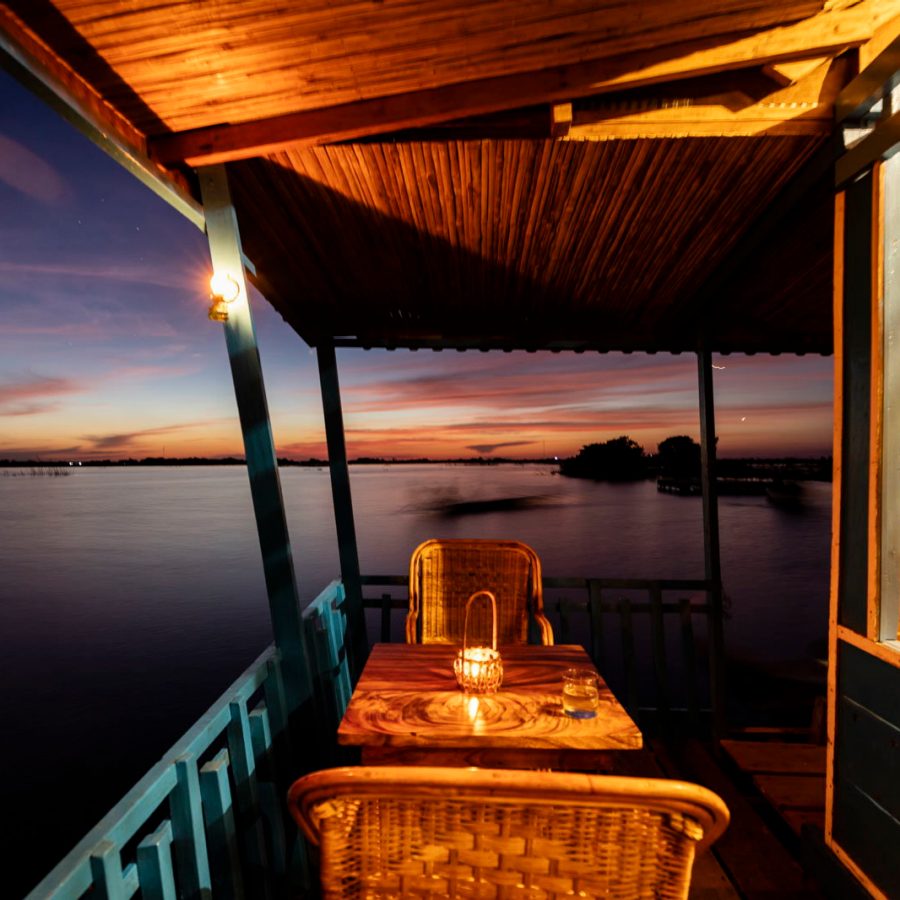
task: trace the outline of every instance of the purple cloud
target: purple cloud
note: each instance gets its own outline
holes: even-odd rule
[[[68,199],[70,191],[63,177],[50,165],[26,147],[12,139],[0,134],[0,180],[29,198],[50,206],[58,205]]]
[[[28,380],[8,381],[0,384],[0,416],[21,416],[34,415],[53,411],[60,406],[56,399],[66,395],[82,392],[87,388],[83,385],[67,378],[48,376],[31,376]]]

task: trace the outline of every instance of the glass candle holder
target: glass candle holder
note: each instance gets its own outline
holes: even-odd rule
[[[454,672],[459,686],[465,693],[492,693],[498,690],[502,681],[503,673],[501,658],[497,646],[497,618],[496,599],[492,592],[483,589],[472,594],[466,602],[463,633],[463,647],[458,652],[457,657],[454,661]],[[480,597],[485,597],[490,601],[492,616],[492,638],[491,647],[480,646],[472,647],[468,646],[468,622],[471,605]]]
[[[500,655],[497,650],[486,647],[468,647],[459,651],[457,658],[454,662],[454,670],[458,684],[465,693],[492,693],[497,691],[501,685],[503,671]]]

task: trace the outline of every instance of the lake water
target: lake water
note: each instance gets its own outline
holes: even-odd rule
[[[125,792],[271,640],[263,577],[246,472],[242,467],[75,469],[66,477],[0,476],[0,712],[5,734],[0,746],[6,820],[18,826],[2,852],[19,861],[37,845],[44,849],[10,895],[22,893]],[[504,537],[525,541],[538,551],[546,575],[622,578],[701,578],[703,573],[701,500],[657,493],[653,482],[615,485],[562,478],[545,465],[463,466],[352,466],[351,478],[362,572],[369,574],[404,574],[414,546],[429,537]],[[791,512],[773,507],[763,497],[725,497],[720,502],[723,577],[728,601],[726,645],[732,656],[785,666],[815,654],[827,634],[830,484],[806,483],[803,509]],[[299,587],[305,604],[339,573],[328,473],[321,469],[287,468],[281,475]],[[524,510],[446,517],[436,510],[443,503],[505,496],[542,497],[541,504]]]

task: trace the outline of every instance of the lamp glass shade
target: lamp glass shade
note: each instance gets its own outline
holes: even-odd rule
[[[215,272],[210,280],[210,287],[211,293],[214,298],[218,298],[227,303],[233,302],[238,296],[240,292],[240,286],[235,278],[229,274],[224,272]]]

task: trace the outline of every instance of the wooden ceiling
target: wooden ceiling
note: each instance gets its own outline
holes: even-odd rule
[[[284,316],[314,343],[318,335],[351,336],[366,344],[427,346],[447,340],[451,345],[693,350],[707,311],[695,308],[686,320],[678,312],[683,298],[696,296],[711,271],[726,259],[749,223],[759,215],[822,142],[810,137],[775,137],[762,141],[747,137],[583,142],[500,140],[350,145],[300,148],[261,160],[233,163],[233,194],[239,220],[257,223],[243,238],[245,250],[263,272],[272,273],[269,294]],[[768,341],[769,349],[823,349],[831,339],[828,317],[809,334],[795,332],[778,348],[767,328],[760,335],[736,329],[726,349],[737,350]],[[754,304],[767,309],[767,296]],[[822,224],[830,237],[830,216]]]
[[[820,160],[834,130],[834,100],[900,15],[900,0],[402,0],[396,2],[301,0],[286,5],[253,0],[12,0],[0,5],[0,57],[11,71],[51,98],[144,179],[200,222],[194,169],[202,165],[226,162],[244,244],[266,296],[306,340],[389,346],[571,347],[610,350],[692,350],[702,342],[721,351],[831,352],[831,186]],[[795,203],[777,216],[770,212],[790,190]]]

